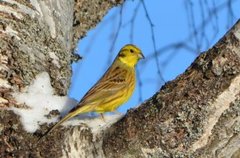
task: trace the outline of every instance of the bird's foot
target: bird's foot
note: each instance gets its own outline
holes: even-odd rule
[[[103,114],[101,113],[100,112],[101,120],[102,118],[103,122],[107,122],[106,121]]]
[[[114,114],[119,115],[124,115],[124,114],[116,110],[111,112]]]

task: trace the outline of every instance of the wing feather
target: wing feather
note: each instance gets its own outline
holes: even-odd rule
[[[125,69],[119,68],[119,66],[111,66],[108,70],[96,84],[88,91],[82,99],[79,104],[80,105],[75,108],[89,104],[93,104],[93,106],[101,100],[109,99],[107,98],[114,96],[112,95],[126,88],[126,86],[129,86],[126,83],[127,70]]]

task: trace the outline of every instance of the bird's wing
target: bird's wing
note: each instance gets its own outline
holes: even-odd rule
[[[87,92],[80,102],[80,103],[85,105],[88,104],[93,104],[101,99],[107,98],[111,96],[119,91],[123,89],[127,86],[126,81],[127,70],[123,69],[115,68],[116,69],[112,68],[114,69],[109,69],[97,83]]]

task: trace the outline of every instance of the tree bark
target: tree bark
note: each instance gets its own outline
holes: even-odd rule
[[[62,96],[66,95],[70,85],[71,69],[71,63],[75,57],[72,53],[76,45],[77,40],[85,36],[86,32],[97,24],[110,8],[124,2],[120,0],[109,1],[95,0],[90,1],[86,0],[58,0],[54,1],[48,0],[33,0],[29,1],[17,0],[0,0],[0,63],[0,114],[0,157],[58,157],[63,155],[60,142],[44,143],[36,148],[34,143],[37,137],[24,131],[19,116],[8,110],[9,107],[28,108],[25,104],[20,104],[14,99],[13,94],[19,92],[23,92],[25,88],[32,83],[36,76],[42,72],[47,72],[51,79],[51,84],[56,95]],[[39,106],[44,106],[39,103]]]
[[[36,142],[40,133],[47,130],[49,126],[45,124],[34,134],[28,133],[24,130],[20,121],[20,117],[6,107],[28,108],[24,105],[17,103],[12,94],[18,92],[22,92],[34,79],[36,75],[44,71],[48,72],[51,78],[51,84],[55,90],[55,94],[60,96],[66,95],[70,82],[71,71],[70,66],[73,57],[72,52],[78,39],[83,37],[89,29],[97,24],[109,8],[123,2],[121,1],[106,1],[98,0],[90,1],[86,0],[52,1],[32,0],[32,2],[3,0],[0,4],[0,49],[1,53],[0,80],[0,157],[231,157],[235,158],[240,157],[240,61],[240,21],[212,48],[201,54],[185,72],[173,81],[167,83],[162,89],[136,109],[132,109],[120,120],[110,127],[94,133],[88,126],[81,125],[70,127],[60,127],[38,144]]]
[[[108,129],[105,133],[103,141],[103,149],[107,157],[201,157],[240,157],[240,77],[240,21],[238,21],[232,29],[214,46],[206,52],[202,53],[183,74],[179,76],[173,81],[167,83],[151,98],[145,102],[140,107],[128,111],[127,115]]]

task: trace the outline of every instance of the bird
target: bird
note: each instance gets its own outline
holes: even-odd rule
[[[97,82],[83,97],[77,105],[73,108],[58,122],[49,129],[39,140],[40,140],[49,133],[55,129],[64,122],[82,113],[95,112],[100,113],[103,118],[103,113],[107,112],[111,112],[115,111],[118,107],[124,103],[130,98],[134,91],[136,81],[135,68],[139,60],[144,58],[142,51],[136,46],[132,44],[127,44],[121,48],[118,54],[114,60],[112,64],[103,75]]]

